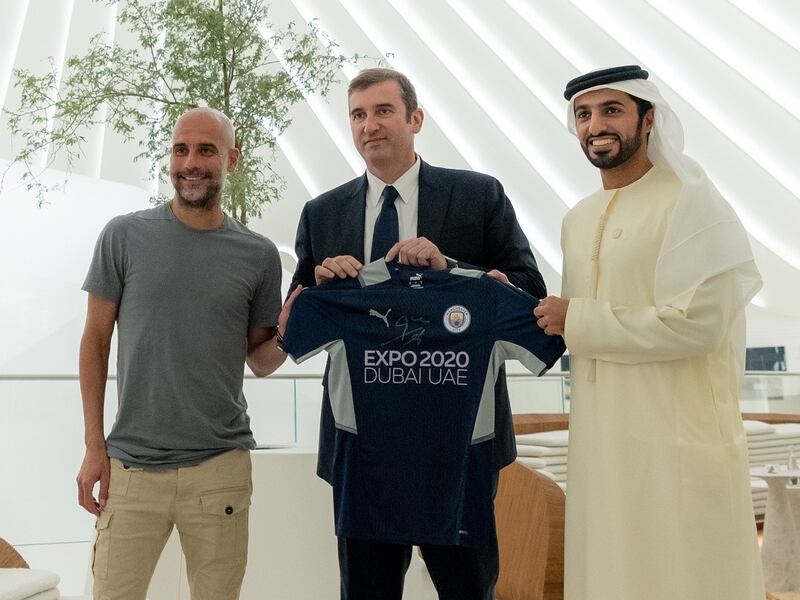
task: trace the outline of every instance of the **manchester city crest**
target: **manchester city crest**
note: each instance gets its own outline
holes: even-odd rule
[[[464,331],[469,327],[471,319],[469,311],[464,306],[458,305],[453,305],[444,312],[443,323],[446,329],[453,333],[460,333]]]

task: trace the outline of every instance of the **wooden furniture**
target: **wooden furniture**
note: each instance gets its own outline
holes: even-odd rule
[[[4,539],[0,538],[0,568],[29,568],[29,566],[19,553],[9,544]]]
[[[568,429],[569,423],[569,414],[517,414],[513,418],[515,434],[519,435],[523,434],[557,430],[564,430]]]
[[[500,574],[496,589],[496,599],[501,600],[562,600],[564,577],[564,522],[565,496],[561,488],[548,478],[516,462],[502,470],[495,502],[500,562]]]
[[[498,600],[562,600],[564,575],[564,522],[565,496],[561,488],[548,478],[518,463],[513,463],[501,471],[495,503],[500,563],[500,573],[495,593]],[[534,433],[568,428],[568,414],[526,414],[514,416],[515,434]]]
[[[793,423],[800,423],[800,414],[765,413],[742,413],[742,420],[755,420],[764,422],[770,424]]]
[[[569,423],[569,414],[520,414],[514,416],[514,428],[516,434],[535,433],[554,430],[568,429]],[[742,413],[742,420],[756,420],[770,424],[789,423],[800,423],[800,414],[762,413]]]

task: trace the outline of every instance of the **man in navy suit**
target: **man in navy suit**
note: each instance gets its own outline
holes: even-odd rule
[[[526,238],[500,183],[492,177],[469,171],[439,168],[424,163],[414,151],[414,137],[422,128],[424,113],[418,106],[414,87],[404,75],[391,69],[366,69],[349,84],[349,114],[354,144],[366,163],[367,173],[308,202],[302,211],[296,239],[297,267],[291,287],[319,285],[337,278],[356,277],[363,264],[383,257],[406,264],[442,269],[456,266],[480,269],[501,280],[509,282],[541,299],[547,292]],[[412,547],[390,542],[339,537],[338,543],[343,600],[400,600]],[[441,600],[492,600],[499,567],[495,537],[485,547],[447,546],[421,546],[421,551]],[[496,387],[494,461],[497,471],[514,460],[516,453],[505,375],[502,369]],[[331,482],[335,431],[325,374],[317,475]]]

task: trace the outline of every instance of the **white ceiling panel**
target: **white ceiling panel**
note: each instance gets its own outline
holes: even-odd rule
[[[767,285],[757,299],[759,310],[800,317],[795,299],[800,292],[800,153],[796,148],[800,133],[800,3],[795,0],[493,0],[275,0],[269,2],[274,25],[315,20],[321,31],[339,41],[342,53],[367,55],[361,66],[371,65],[378,56],[413,79],[426,119],[416,147],[424,159],[434,164],[487,172],[502,180],[541,263],[550,289],[557,292],[560,267],[560,222],[567,209],[599,185],[599,178],[565,128],[564,82],[580,73],[613,65],[635,63],[645,66],[685,125],[687,153],[699,161],[744,220]],[[352,144],[347,115],[346,84],[357,70],[344,68],[328,100],[313,96],[291,110],[295,122],[280,138],[276,169],[287,178],[286,192],[279,206],[269,207],[254,225],[289,251],[301,208],[308,199],[363,172],[363,165]],[[0,26],[0,97],[8,109],[20,100],[10,81],[13,66],[42,70],[51,55],[60,70],[69,54],[82,51],[90,35],[105,29],[129,47],[136,41],[113,23],[114,10],[87,0],[7,0]],[[150,189],[145,165],[131,163],[139,148],[104,127],[87,131],[86,156],[74,166],[75,172]],[[0,136],[0,159],[10,158],[14,142],[8,134]]]

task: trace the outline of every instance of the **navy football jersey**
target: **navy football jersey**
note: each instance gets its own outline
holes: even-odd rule
[[[378,261],[365,266],[357,279],[338,280],[304,290],[295,301],[282,346],[298,364],[324,349],[331,355],[328,388],[336,429],[332,479],[336,535],[411,544],[484,545],[492,536],[494,471],[491,440],[494,435],[494,386],[498,371],[506,359],[517,359],[536,375],[546,372],[566,349],[561,337],[544,335],[532,313],[538,300],[515,287],[497,282],[478,271],[459,269],[437,271]]]

